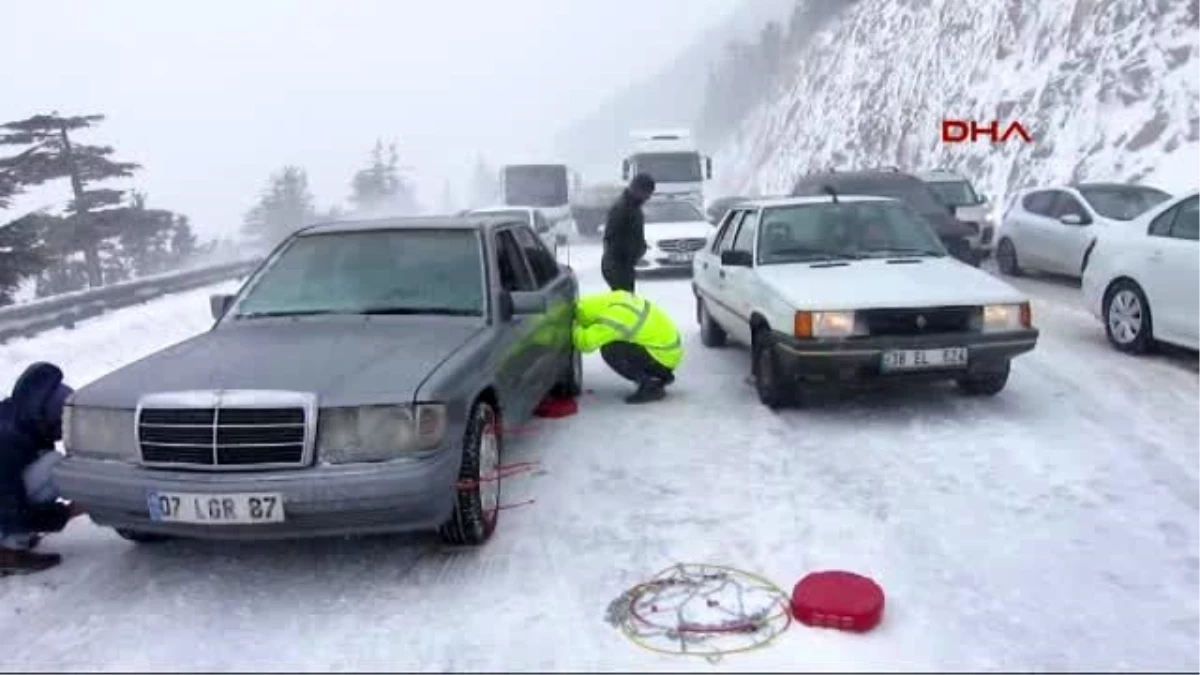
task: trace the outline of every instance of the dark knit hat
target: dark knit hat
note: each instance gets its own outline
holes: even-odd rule
[[[639,173],[631,179],[630,188],[647,195],[652,194],[656,188],[656,182],[648,173]]]
[[[22,416],[31,420],[43,420],[51,422],[61,421],[63,406],[74,389],[62,383],[63,375],[61,369],[51,363],[39,362],[30,366],[18,377],[12,392],[12,399]]]

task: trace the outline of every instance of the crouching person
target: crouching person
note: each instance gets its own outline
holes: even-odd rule
[[[62,438],[62,416],[65,402],[73,390],[64,384],[62,371],[51,363],[36,363],[28,368],[18,379],[9,398],[0,401],[0,575],[30,573],[52,568],[62,561],[58,554],[33,551],[43,534],[62,531],[70,519],[80,513],[76,507],[60,502],[51,475],[54,467],[63,456],[55,450],[55,443]]]
[[[637,385],[637,390],[624,400],[628,403],[634,404],[660,400],[665,396],[665,387],[675,381],[674,372],[682,358],[682,344],[679,332],[669,316],[653,303],[628,291],[616,290],[583,297],[577,302],[573,338],[576,349],[585,354],[599,350],[606,364],[621,376]]]

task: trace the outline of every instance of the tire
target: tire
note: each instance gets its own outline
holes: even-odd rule
[[[1009,361],[1005,361],[1002,369],[968,375],[958,380],[957,384],[962,393],[969,396],[994,396],[1000,393],[1006,386],[1012,365]]]
[[[767,329],[761,328],[754,331],[752,335],[751,355],[752,359],[752,374],[757,394],[761,403],[774,410],[789,407],[796,404],[798,400],[795,390],[789,386],[782,374],[772,340]]]
[[[1144,354],[1153,348],[1153,325],[1151,308],[1142,290],[1135,282],[1126,279],[1115,282],[1106,292],[1104,298],[1104,322],[1107,339],[1116,349],[1127,354]]]
[[[551,396],[558,398],[574,398],[579,396],[583,389],[583,373],[582,356],[580,352],[572,347],[570,359],[568,364],[550,392]]]
[[[1009,238],[1001,238],[997,245],[995,256],[998,269],[1003,275],[1017,277],[1022,276],[1023,273],[1020,267],[1015,247]]]
[[[125,540],[139,544],[154,544],[169,541],[171,537],[163,535],[122,528],[118,528],[114,531]]]
[[[700,332],[701,342],[703,346],[711,348],[717,348],[724,347],[727,343],[727,335],[723,329],[714,321],[708,312],[705,303],[701,298],[696,297],[696,305],[697,319],[700,326]]]
[[[480,400],[472,408],[463,441],[463,456],[456,493],[455,507],[448,521],[441,526],[439,533],[444,542],[452,545],[479,546],[489,540],[498,522],[501,485],[498,475],[502,450],[502,438],[500,420],[495,408],[487,402]]]

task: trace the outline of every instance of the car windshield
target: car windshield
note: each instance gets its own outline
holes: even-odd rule
[[[893,180],[847,180],[837,182],[835,188],[840,194],[888,197],[903,201],[920,214],[944,214],[947,210],[946,206],[939,201],[925,183]]]
[[[761,264],[774,264],[883,257],[941,257],[947,254],[945,249],[926,221],[908,207],[896,202],[825,203],[778,207],[765,209],[758,242],[758,259]]]
[[[682,182],[698,182],[703,180],[700,157],[697,152],[681,152],[679,153],[653,153],[637,154],[632,158],[636,173],[648,173],[658,183]]]
[[[545,207],[561,206],[568,202],[568,185],[567,168],[562,165],[529,165],[505,167],[504,174],[505,203],[512,204]]]
[[[948,206],[958,207],[963,206],[974,206],[982,203],[969,181],[931,181],[927,183],[930,189],[939,200]]]
[[[649,201],[642,206],[646,224],[702,221],[706,220],[703,214],[694,204],[682,201]]]
[[[331,233],[302,236],[293,239],[272,261],[239,301],[233,315],[238,318],[327,314],[428,314],[481,316],[484,310],[485,286],[481,263],[480,240],[475,230],[414,229]]]
[[[1142,186],[1095,186],[1093,187],[1081,187],[1077,189],[1095,212],[1106,218],[1126,221],[1131,220],[1170,198],[1170,194],[1154,188]]]

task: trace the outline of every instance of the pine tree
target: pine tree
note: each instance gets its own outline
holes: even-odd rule
[[[371,153],[368,166],[355,173],[351,183],[351,191],[350,201],[354,206],[356,211],[390,215],[412,215],[418,211],[415,195],[415,189],[407,174],[408,170],[400,166],[398,149],[395,141],[385,148],[381,139],[377,141]]]
[[[176,265],[185,261],[197,252],[197,238],[190,225],[190,219],[183,215],[175,215],[170,230],[170,253]]]
[[[303,168],[293,166],[287,166],[271,177],[268,186],[257,203],[245,216],[243,228],[245,233],[259,244],[272,247],[297,230],[314,222],[317,218],[313,196],[309,190],[307,175]]]
[[[490,205],[499,199],[500,186],[497,171],[480,155],[477,159],[471,183],[470,198],[470,208],[480,208]]]
[[[70,249],[84,252],[88,286],[97,287],[105,282],[100,254],[102,242],[117,233],[107,228],[114,224],[114,219],[98,215],[106,209],[116,206],[122,201],[123,191],[106,188],[89,188],[91,184],[111,179],[128,177],[141,167],[134,163],[113,161],[113,148],[106,146],[80,145],[71,141],[70,132],[88,129],[105,119],[103,115],[64,117],[53,113],[38,115],[22,120],[0,124],[0,145],[25,146],[25,150],[14,156],[0,159],[0,170],[19,185],[33,186],[64,178],[70,179],[73,196],[68,208],[69,216],[59,225],[67,230],[64,244]]]
[[[43,270],[47,262],[47,258],[41,235],[43,214],[34,213],[0,226],[0,306],[11,304],[13,300],[12,294],[20,285],[23,279],[37,274]]]

